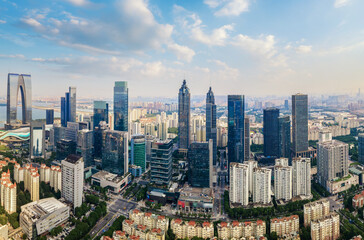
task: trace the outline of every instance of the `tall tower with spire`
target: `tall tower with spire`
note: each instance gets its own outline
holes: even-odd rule
[[[182,149],[188,149],[190,142],[190,91],[186,84],[186,80],[184,80],[182,85],[180,89],[179,88],[178,105],[178,140],[179,148]]]
[[[216,118],[216,106],[215,101],[214,94],[211,87],[210,87],[208,92],[206,96],[206,141],[209,141],[211,138],[213,141],[213,164],[216,165],[217,149],[217,139]]]

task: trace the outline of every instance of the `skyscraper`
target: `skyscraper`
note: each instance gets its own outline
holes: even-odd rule
[[[278,157],[279,155],[279,123],[278,119],[279,115],[279,109],[275,108],[266,108],[268,109],[264,109],[263,118],[263,124],[264,146],[264,154],[267,158],[269,156],[274,157]]]
[[[244,160],[248,160],[250,157],[250,120],[248,116],[245,116],[244,121]]]
[[[127,82],[125,81],[117,81],[115,82],[114,91],[114,130],[123,131],[129,132],[128,131],[128,91]]]
[[[358,135],[358,159],[361,164],[364,164],[364,133],[362,133]]]
[[[178,138],[179,148],[182,149],[188,149],[190,142],[190,91],[186,84],[186,80],[183,80],[183,84],[179,90],[178,101]]]
[[[106,101],[94,101],[94,110],[93,123],[93,128],[98,127],[100,122],[104,120],[107,124],[108,122],[108,115],[109,111],[108,104]]]
[[[294,158],[292,161],[292,167],[293,171],[292,174],[293,178],[292,195],[293,197],[300,196],[307,197],[311,196],[311,165],[310,158]]]
[[[230,175],[229,196],[230,202],[234,203],[238,203],[244,206],[248,205],[249,203],[249,166],[246,164],[238,163],[234,162],[229,165],[230,171]]]
[[[211,142],[194,142],[190,144],[188,155],[189,166],[188,173],[188,180],[190,185],[194,187],[201,187],[206,188],[210,187],[210,171],[213,171],[210,168],[210,162],[213,163],[213,150],[211,153],[209,149],[213,147],[213,141],[211,138]]]
[[[150,164],[151,168],[150,173],[151,171],[151,182],[152,182],[159,185],[166,185],[168,186],[172,176],[172,155],[173,143],[170,139],[165,141],[156,141],[152,143],[151,155],[151,159]]]
[[[103,131],[103,135],[102,162],[102,168],[105,170],[115,174],[122,175],[126,174],[128,171],[128,132],[122,131],[108,130]]]
[[[300,152],[308,150],[308,96],[303,94],[292,95],[292,140],[293,138],[292,145],[292,149],[295,157]]]
[[[69,92],[67,92],[65,93],[65,97],[61,97],[61,122],[62,126],[66,127],[67,126],[67,122],[76,122],[76,87],[69,87]]]
[[[62,196],[67,201],[73,204],[74,209],[82,205],[82,201],[84,181],[84,166],[83,157],[76,155],[71,155],[61,162],[62,166],[62,187],[61,185],[62,192]]]
[[[349,172],[348,173],[349,163],[349,148],[348,144],[335,140],[331,140],[323,142],[318,144],[317,157],[317,174],[319,183],[327,189],[328,189],[328,182],[337,178],[341,178],[347,176]]]
[[[216,107],[214,95],[212,91],[211,87],[210,87],[206,97],[206,141],[209,141],[211,138],[213,141],[213,165],[216,165],[217,149],[217,139],[216,118]]]
[[[253,174],[253,203],[269,204],[271,201],[271,174],[272,170],[267,168],[255,168]]]
[[[144,135],[133,135],[131,138],[131,163],[142,168],[142,172],[144,173],[146,169],[146,140]]]
[[[228,163],[234,162],[238,162],[243,163],[244,159],[244,120],[245,116],[244,109],[244,95],[228,95]],[[227,168],[230,170],[230,167]]]
[[[94,132],[91,130],[85,129],[81,129],[83,130],[78,131],[77,143],[77,147],[76,151],[78,155],[82,156],[84,163],[85,167],[88,167],[94,165]]]
[[[17,98],[20,94],[22,102],[22,124],[29,124],[32,120],[32,93],[31,80],[31,76],[26,74],[20,74],[8,73],[7,97],[7,125],[15,124],[17,119],[17,108],[18,100]],[[21,94],[18,92],[21,91]]]
[[[282,116],[278,118],[279,124],[279,157],[290,158],[291,154],[291,125],[290,116]]]
[[[53,124],[54,122],[54,109],[46,109],[46,124]]]

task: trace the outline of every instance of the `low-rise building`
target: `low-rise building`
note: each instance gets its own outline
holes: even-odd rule
[[[199,188],[185,187],[180,190],[180,195],[177,205],[178,203],[179,210],[185,212],[193,212],[208,213],[212,212],[213,208],[213,201],[214,203],[213,193],[212,189],[208,188]]]
[[[360,208],[364,206],[364,191],[362,191],[362,192],[354,196],[352,200],[352,204],[354,208]]]
[[[91,184],[94,185],[109,189],[113,193],[117,194],[127,186],[132,179],[132,175],[129,172],[122,176],[105,171],[100,171],[91,176]]]
[[[299,231],[299,216],[297,215],[293,215],[288,217],[278,218],[271,219],[270,230],[271,233],[276,232],[278,237],[289,237],[292,235],[296,235]]]
[[[26,204],[26,205],[21,206],[20,221],[20,226],[29,239],[35,239],[37,236],[50,231],[52,229],[66,222],[69,218],[69,212],[70,210],[68,206],[54,198],[46,198]]]
[[[330,181],[327,181],[327,190],[332,194],[336,194],[340,192],[345,191],[351,188],[351,186],[360,184],[359,183],[359,176],[357,175],[348,174],[348,175],[342,178],[337,178]]]
[[[0,225],[0,240],[8,240],[8,226],[7,224],[5,225]]]
[[[335,240],[339,238],[340,236],[340,219],[339,215],[335,212],[333,212],[317,220],[315,220],[311,221],[311,239],[314,240],[324,240],[328,239],[331,240]]]
[[[217,225],[218,234],[218,238],[221,239],[257,239],[264,236],[266,233],[266,224],[265,222],[261,220],[257,220],[256,222],[252,221],[248,221],[244,222],[233,221],[232,223],[222,222]]]
[[[126,233],[127,232],[123,231],[117,230],[119,231],[114,231],[113,236],[113,240],[125,240],[127,239],[126,234]]]

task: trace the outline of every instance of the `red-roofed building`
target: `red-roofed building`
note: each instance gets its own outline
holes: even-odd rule
[[[362,192],[354,196],[352,200],[352,204],[354,208],[360,208],[364,206],[364,191],[362,191]]]

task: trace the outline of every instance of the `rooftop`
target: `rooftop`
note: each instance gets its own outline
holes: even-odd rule
[[[66,161],[74,164],[81,159],[82,159],[82,156],[77,155],[73,154],[69,155],[66,159]]]

